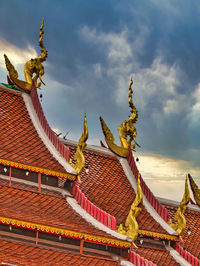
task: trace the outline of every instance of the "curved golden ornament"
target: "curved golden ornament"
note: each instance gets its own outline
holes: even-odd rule
[[[189,179],[191,188],[193,192],[194,198],[198,206],[200,207],[200,190],[197,185],[189,173],[188,175]]]
[[[143,194],[142,193],[142,189],[140,183],[140,174],[138,174],[137,193],[133,203],[132,204],[129,213],[125,222],[125,226],[124,227],[121,223],[119,226],[117,230],[117,232],[125,235],[131,238],[133,243],[137,238],[139,230],[139,227],[136,218],[142,209],[137,206],[141,203],[142,203]]]
[[[75,163],[74,165],[71,158],[69,162],[69,163],[76,171],[79,176],[85,166],[85,159],[83,153],[83,151],[87,145],[86,142],[88,138],[88,128],[86,118],[86,112],[84,115],[84,121],[82,135],[80,139],[79,140],[78,144],[74,158]],[[79,180],[80,182],[80,179]]]
[[[47,57],[47,51],[44,46],[43,41],[42,42],[44,32],[43,30],[44,24],[44,20],[43,18],[42,23],[40,30],[40,33],[39,44],[41,48],[41,55],[35,58],[30,60],[25,64],[24,69],[25,81],[19,80],[18,77],[18,73],[17,71],[8,58],[4,53],[4,55],[6,67],[9,73],[10,77],[14,84],[16,84],[19,88],[20,89],[27,91],[31,91],[32,85],[34,80],[34,83],[37,88],[41,86],[41,82],[42,83],[45,85],[41,78],[44,73],[44,68],[42,64],[46,59]],[[42,81],[38,83],[37,82],[38,78]],[[34,78],[33,74],[35,74]]]
[[[178,209],[175,214],[174,219],[175,223],[172,222],[172,219],[169,219],[168,224],[181,236],[184,231],[186,227],[186,220],[184,214],[187,208],[188,202],[189,204],[190,197],[188,184],[187,180],[187,176],[186,175],[185,186],[185,190],[183,198],[180,204]]]
[[[114,137],[113,136],[113,135],[108,127],[102,117],[100,117],[100,120],[102,128],[105,138],[107,144],[110,149],[111,150],[116,154],[122,157],[127,157],[128,151],[128,149],[118,146],[114,143],[115,141]]]
[[[122,123],[118,128],[120,142],[121,146],[117,146],[114,142],[115,142],[113,135],[103,119],[100,117],[101,124],[105,139],[108,146],[113,152],[122,157],[127,157],[128,149],[130,146],[131,150],[134,150],[135,152],[135,148],[136,144],[139,148],[140,146],[136,140],[137,132],[136,128],[134,125],[137,121],[138,116],[138,112],[132,101],[132,93],[133,95],[132,84],[133,84],[132,75],[131,76],[131,80],[129,86],[129,106],[131,110],[131,116],[123,122]],[[134,144],[131,144],[133,140]]]
[[[35,58],[28,61],[24,66],[24,73],[26,82],[32,85],[32,78],[34,82],[36,87],[39,88],[41,85],[42,82],[45,86],[45,84],[42,80],[42,75],[44,75],[44,68],[42,64],[42,62],[46,61],[47,55],[47,51],[43,43],[43,39],[44,29],[43,31],[44,23],[44,18],[43,18],[41,27],[40,28],[40,33],[39,44],[41,48],[41,55]],[[37,83],[37,81],[39,78],[41,82]],[[33,74],[35,74],[34,78],[33,75]]]

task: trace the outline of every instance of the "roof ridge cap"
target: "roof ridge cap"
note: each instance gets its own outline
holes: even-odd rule
[[[162,228],[166,230],[169,234],[174,235],[178,235],[176,231],[170,227],[167,223],[158,213],[154,208],[151,203],[147,200],[146,196],[143,193],[143,204],[146,209],[151,216],[162,226]],[[126,175],[129,182],[134,190],[135,192],[137,189],[137,187],[136,180],[131,169],[129,164],[126,158],[123,158],[119,157],[119,160]]]
[[[36,130],[38,135],[54,158],[58,161],[59,164],[63,166],[66,172],[76,175],[76,171],[74,169],[69,163],[59,152],[54,145],[51,140],[46,133],[41,123],[33,103],[31,96],[26,93],[22,93],[22,96],[24,101],[31,120]],[[41,104],[39,108],[38,106],[38,110],[40,107],[42,112],[43,112],[42,109]],[[59,141],[58,137],[57,140]]]

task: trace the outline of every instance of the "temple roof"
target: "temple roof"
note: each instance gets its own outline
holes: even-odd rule
[[[81,175],[81,183],[79,184],[80,188],[89,200],[102,209],[115,217],[117,221],[117,224],[124,223],[129,212],[132,203],[136,195],[131,185],[128,180],[126,175],[118,159],[115,155],[109,155],[102,153],[94,151],[88,150],[87,147],[84,153],[86,164],[88,167],[89,172],[87,174],[84,170]],[[145,207],[141,203],[142,210],[138,216],[137,219],[140,229],[152,231],[166,234],[167,232],[147,211]],[[75,148],[72,146],[70,146],[72,157],[75,152]]]
[[[65,163],[69,170],[67,172],[65,166],[58,161],[53,152],[44,142],[41,137],[38,133],[27,109],[26,103],[22,93],[9,89],[8,89],[0,84],[0,111],[1,115],[0,124],[0,135],[2,140],[0,148],[0,155],[1,163],[6,164],[7,160],[12,165],[20,168],[19,163],[20,163],[22,168],[26,169],[30,169],[48,173],[51,175],[60,176],[64,175],[64,173],[75,174],[75,172],[66,160]],[[32,113],[37,120],[37,116],[38,115],[34,114],[34,110],[32,107]],[[30,98],[30,95],[24,94],[26,98]],[[29,105],[32,105],[31,101],[29,101]],[[48,139],[47,135],[45,138]]]
[[[191,253],[196,257],[200,259],[200,208],[199,211],[195,211],[190,209],[187,209],[185,213],[186,223],[187,223],[187,227],[182,236],[184,243],[185,244],[183,244],[187,251]],[[175,213],[178,207],[170,206],[169,205],[165,207],[167,207],[169,215],[169,218],[173,218]]]
[[[46,132],[47,125],[44,119],[41,107],[38,103],[37,95],[28,95],[0,85],[0,106],[1,116],[0,133],[1,139],[0,156],[1,164],[15,167],[30,171],[44,173],[43,179],[50,175],[67,179],[66,184],[73,187],[73,191],[63,184],[64,188],[53,187],[39,190],[24,178],[14,177],[12,183],[8,184],[9,176],[3,173],[0,177],[0,225],[9,227],[9,225],[43,234],[49,233],[92,243],[125,249],[127,253],[131,245],[130,239],[123,235],[116,232],[116,225],[124,224],[136,195],[136,190],[131,179],[135,180],[136,174],[131,167],[131,163],[125,158],[121,159],[105,148],[87,146],[89,147],[83,151],[86,166],[80,176],[81,183],[75,181],[76,173],[61,152],[58,156],[58,151],[62,151],[63,147],[59,143],[58,137],[53,136],[55,147],[48,143],[51,138]],[[167,247],[165,243],[178,241],[178,235],[167,223],[166,217],[162,216],[155,207],[163,207],[168,214],[167,219],[173,217],[178,207],[168,204],[160,205],[155,196],[151,192],[151,201],[144,195],[143,203],[138,206],[142,209],[137,218],[137,222],[139,226],[139,241],[146,238],[148,243],[152,243],[152,247],[143,245],[139,242],[138,249],[134,249],[135,253],[154,263],[161,266],[164,260],[168,265],[178,265],[176,259],[178,252],[175,256]],[[62,265],[79,265],[84,265],[87,260],[87,265],[111,265],[116,265],[117,261],[91,258],[78,254],[73,254],[68,250],[63,251],[39,246],[1,239],[3,250],[10,249],[3,257],[6,263],[16,263],[15,259],[20,259],[17,265],[36,262],[40,256],[44,257],[44,262],[59,263],[62,257]],[[199,258],[199,225],[199,212],[194,210],[187,210],[185,214],[187,222],[187,227],[190,227],[191,235],[186,229],[183,235],[184,245],[195,257]],[[65,142],[66,150],[70,152],[72,159],[76,150],[76,145],[72,145],[72,142]],[[23,249],[29,250],[30,254],[25,252],[23,257],[19,251]],[[75,191],[78,187],[79,191],[79,200]],[[116,223],[114,227],[110,226],[108,222]],[[33,257],[37,251],[38,257]],[[36,98],[37,106],[33,103]],[[97,210],[92,213],[92,209]],[[13,254],[16,249],[17,253]]]

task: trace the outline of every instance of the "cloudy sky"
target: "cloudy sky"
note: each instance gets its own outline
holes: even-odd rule
[[[144,177],[155,193],[160,196],[177,199],[181,199],[184,186],[184,179],[187,172],[193,173],[194,180],[200,185],[200,5],[199,1],[173,0],[166,1],[150,0],[135,1],[131,0],[120,1],[104,0],[70,1],[32,0],[0,0],[0,70],[1,82],[6,82],[6,71],[2,54],[6,53],[18,70],[23,80],[23,64],[32,57],[36,56],[40,51],[38,44],[39,30],[43,16],[45,20],[45,28],[44,43],[48,51],[48,59],[45,65],[45,75],[43,79],[46,84],[41,91],[43,95],[42,105],[50,125],[64,135],[67,131],[69,139],[78,140],[82,130],[83,112],[87,112],[89,135],[88,144],[99,144],[99,140],[104,139],[98,117],[102,116],[113,133],[118,144],[117,127],[129,116],[128,97],[128,86],[130,77],[133,73],[134,85],[134,102],[139,112],[139,118],[136,125],[138,134],[137,140],[141,147],[135,155],[140,158],[139,167]]]

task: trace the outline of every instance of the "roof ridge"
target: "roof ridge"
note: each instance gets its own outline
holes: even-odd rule
[[[184,260],[185,258],[185,260],[193,265],[200,265],[200,260],[185,249],[178,244],[180,243],[175,243],[175,249],[181,256],[181,258],[182,256]]]
[[[133,251],[130,251],[129,256],[129,261],[131,262],[135,265],[142,265],[151,266],[155,266],[157,265],[152,262],[146,259]]]
[[[95,219],[99,222],[103,224],[109,228],[113,230],[116,230],[116,218],[105,211],[98,207],[89,200],[87,198],[83,192],[81,190],[77,184],[76,182],[74,188],[73,194],[74,192],[74,197],[75,199],[82,208]]]
[[[125,241],[131,245],[132,244],[128,242],[127,238],[128,237],[117,232],[112,229],[111,229],[99,221],[97,220],[83,208],[78,204],[74,198],[67,197],[66,199],[68,203],[73,209],[76,213],[77,213],[85,220],[90,223],[95,227],[117,238],[123,240],[121,241]]]
[[[76,175],[76,172],[72,166],[68,163],[67,159],[68,159],[70,155],[68,151],[69,149],[62,144],[59,139],[51,129],[44,115],[38,96],[36,89],[37,88],[32,88],[31,95],[29,95],[26,93],[22,93],[22,96],[24,101],[31,120],[39,136],[49,151],[53,156],[59,163],[59,164],[63,166],[66,171],[67,172]]]
[[[106,148],[99,146],[87,144],[87,148],[86,146],[85,151],[97,152],[98,153],[102,156],[106,155],[110,156],[109,155],[117,158],[116,154],[115,154],[110,150],[107,148]],[[63,140],[59,140],[63,143],[67,145],[76,146],[77,146],[78,142],[73,140],[70,140],[66,139],[68,140],[61,139]]]
[[[146,209],[150,214],[168,233],[173,235],[177,235],[177,232],[168,225],[166,221],[167,216],[166,218],[167,209],[161,205],[153,194],[154,193],[148,193],[152,191],[148,188],[146,184],[144,186],[144,180],[142,183],[142,179],[141,177],[142,190],[146,189],[147,188],[148,195],[152,197],[146,197],[145,192],[143,195],[143,204]],[[119,160],[128,179],[130,183],[134,190],[135,192],[136,190],[136,178],[139,172],[135,163],[134,158],[131,151],[130,151],[128,155],[128,159],[124,158],[119,158]],[[156,209],[157,207],[159,211],[160,209],[160,214],[158,211]],[[161,212],[161,214],[164,213],[163,217],[160,215]],[[153,203],[155,204],[153,206],[152,202]],[[163,218],[164,217],[165,217],[165,221]]]

